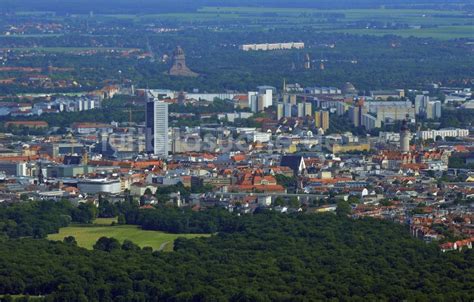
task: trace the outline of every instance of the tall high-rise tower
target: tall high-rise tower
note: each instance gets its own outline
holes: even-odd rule
[[[312,64],[311,59],[309,54],[308,52],[305,56],[304,69],[310,69],[312,68]]]
[[[146,149],[147,153],[148,153],[163,157],[167,157],[169,152],[168,139],[168,103],[153,98],[151,99],[147,99],[146,106]]]
[[[401,128],[400,137],[400,151],[404,153],[409,153],[410,149],[410,130],[408,126],[408,116],[403,120]]]
[[[198,74],[190,70],[186,65],[185,54],[183,49],[179,46],[177,46],[173,53],[173,63],[168,73],[169,75],[176,76],[192,77],[196,77],[199,75]]]
[[[315,126],[316,128],[320,128],[324,130],[327,130],[329,127],[329,121],[330,123],[329,116],[329,112],[327,111],[315,111]]]
[[[277,120],[279,120],[283,118],[284,114],[284,103],[277,103]]]
[[[273,105],[273,90],[271,87],[267,86],[259,86],[258,88],[258,92],[254,91],[250,91],[248,92],[248,96],[249,106],[253,113],[254,112],[260,112]]]

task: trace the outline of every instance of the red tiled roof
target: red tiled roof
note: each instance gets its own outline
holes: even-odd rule
[[[79,123],[74,123],[72,124],[72,128],[110,128],[113,126],[108,124],[102,123],[84,122],[77,122]]]
[[[48,127],[48,123],[44,121],[8,121],[10,122],[6,122],[5,125],[6,127],[11,126],[19,126],[38,127]]]

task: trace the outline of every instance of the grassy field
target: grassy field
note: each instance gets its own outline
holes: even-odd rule
[[[189,238],[193,238],[206,236],[210,235],[196,234],[173,234],[156,231],[152,231],[142,230],[136,226],[128,225],[109,226],[114,219],[99,219],[94,222],[94,225],[72,226],[60,229],[59,234],[51,234],[48,236],[48,240],[61,241],[68,236],[74,236],[79,246],[89,249],[92,249],[93,246],[100,237],[112,237],[122,242],[127,239],[142,247],[148,246],[156,250],[173,251],[173,241],[180,237]]]
[[[280,28],[311,28],[315,31],[328,31],[358,34],[381,35],[393,34],[405,37],[410,36],[425,38],[429,37],[441,39],[468,38],[474,39],[474,31],[472,27],[473,18],[471,12],[460,10],[396,9],[379,8],[375,9],[347,9],[327,10],[299,8],[245,7],[203,7],[197,11],[189,13],[137,14],[100,14],[93,16],[98,21],[110,21],[114,19],[125,20],[140,24],[147,24],[155,22],[174,22],[178,25],[206,26],[217,25],[223,28],[238,25],[240,29],[232,28],[232,30],[266,30]],[[61,48],[42,48],[43,52],[62,52],[79,51],[85,49]],[[394,30],[384,29],[384,25],[389,25],[394,23],[408,27]],[[377,24],[377,29],[365,29],[366,24],[372,24]],[[89,15],[75,15],[76,18],[90,18]],[[421,29],[410,28],[420,26],[424,27]],[[105,47],[93,50],[107,50]]]
[[[370,35],[382,36],[387,35],[396,35],[404,37],[407,37],[432,38],[445,40],[459,38],[467,38],[474,39],[474,31],[471,26],[444,26],[442,27],[434,28],[430,28],[410,29],[412,28],[404,29],[398,29],[394,30],[388,29],[349,29],[327,30],[329,31],[347,33],[351,34]]]

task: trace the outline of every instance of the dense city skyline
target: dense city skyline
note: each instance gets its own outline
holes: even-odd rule
[[[473,142],[474,104],[474,39],[472,1],[378,0],[255,0],[166,0],[114,1],[0,0],[0,301],[472,301],[474,297],[474,146]]]

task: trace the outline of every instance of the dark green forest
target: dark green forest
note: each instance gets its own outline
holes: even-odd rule
[[[440,82],[446,85],[465,85],[472,75],[470,67],[474,57],[469,55],[470,46],[463,41],[440,41],[432,39],[362,36],[333,33],[318,33],[311,29],[281,29],[264,32],[240,32],[226,33],[197,29],[178,33],[164,33],[159,36],[146,34],[138,36],[135,30],[121,32],[122,38],[107,36],[69,36],[34,38],[1,38],[1,43],[6,47],[32,47],[37,44],[46,47],[93,47],[98,42],[105,47],[120,47],[145,49],[148,42],[157,58],[170,53],[176,45],[181,45],[187,53],[187,65],[202,76],[195,78],[179,78],[163,75],[171,63],[118,57],[108,54],[97,54],[93,56],[84,56],[67,53],[62,54],[46,53],[40,56],[12,56],[8,65],[39,67],[43,68],[49,62],[58,67],[74,68],[74,71],[55,73],[51,76],[58,78],[72,78],[81,83],[82,87],[52,90],[61,92],[96,89],[103,86],[105,81],[119,83],[125,78],[139,87],[165,88],[190,91],[194,88],[209,92],[230,90],[243,91],[254,89],[258,85],[270,85],[281,88],[284,77],[290,83],[297,82],[304,86],[333,86],[340,87],[347,81],[352,82],[362,93],[372,89],[391,88],[422,88],[433,82]],[[243,52],[228,45],[238,45],[242,43],[275,42],[280,41],[305,41],[309,48],[303,51]],[[9,94],[25,91],[25,87],[13,85],[1,85],[0,93]],[[305,53],[309,53],[314,63],[314,68],[310,70],[302,69]],[[29,92],[44,92],[52,89],[30,87]],[[4,77],[21,77],[21,73],[3,73]],[[319,70],[320,60],[324,60],[325,70]],[[196,40],[209,42],[196,44]],[[334,44],[335,48],[328,48],[329,44]]]
[[[239,216],[218,210],[190,213],[178,208],[139,210],[142,215],[159,218],[164,214],[180,224],[194,215],[203,221],[232,221],[235,227],[220,230],[211,237],[188,240],[178,239],[175,243],[174,252],[168,253],[142,249],[127,241],[121,245],[114,239],[100,238],[92,252],[76,246],[74,238],[68,238],[61,242],[52,242],[42,239],[1,237],[0,252],[0,294],[40,296],[46,301],[303,301],[330,300],[361,301],[375,300],[394,301],[471,301],[474,296],[474,252],[470,251],[441,254],[436,244],[427,244],[410,236],[406,227],[394,223],[372,219],[353,220],[342,214],[306,214],[284,215],[265,211],[250,215]],[[9,212],[18,212],[18,222],[29,216],[15,206]],[[125,202],[120,211],[137,211],[132,204]],[[38,208],[52,207],[50,203],[39,202]],[[6,210],[1,208],[3,222]],[[167,228],[157,224],[157,230]]]
[[[58,232],[59,228],[67,226],[72,222],[81,223],[91,223],[98,213],[94,206],[90,204],[81,204],[76,207],[72,206],[70,202],[66,200],[61,202],[47,201],[33,202],[14,204],[0,204],[0,234],[12,238],[28,237],[43,238],[48,234]]]

